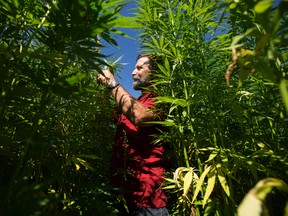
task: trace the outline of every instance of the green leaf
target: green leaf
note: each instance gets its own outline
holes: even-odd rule
[[[287,80],[285,79],[281,79],[279,87],[280,91],[284,104],[286,111],[287,115],[288,113],[288,89]]]
[[[254,10],[256,13],[263,13],[269,9],[273,4],[274,0],[261,0],[263,1],[260,1],[255,5]]]
[[[114,26],[116,27],[114,28],[129,28],[133,29],[137,27],[138,27],[138,25],[135,19],[135,17],[125,17],[121,16],[117,18],[114,22],[115,22]]]
[[[11,11],[10,5],[4,1],[2,0],[0,0],[0,4],[2,5],[2,8],[4,8],[8,11]]]
[[[238,44],[239,41],[245,37],[251,34],[255,31],[253,28],[251,28],[247,30],[244,34],[235,36],[233,39],[230,47],[226,48],[227,49],[238,48],[236,47],[242,46],[242,44]]]
[[[239,89],[243,84],[245,80],[246,80],[249,75],[249,72],[251,72],[246,70],[242,67],[241,66],[239,74],[238,87]]]
[[[212,151],[212,152],[209,156],[209,158],[204,162],[206,163],[212,160],[218,155],[219,151],[217,148],[216,150]]]
[[[12,2],[15,8],[18,8],[19,3],[18,0],[12,0]]]
[[[184,107],[188,107],[186,106],[188,105],[186,100],[184,99],[180,99],[168,96],[164,97],[157,97],[158,100],[162,102],[169,103],[177,105]]]
[[[224,166],[225,165],[229,162],[229,161],[227,153],[223,150],[219,152],[221,153],[220,154],[221,160]]]
[[[256,51],[260,51],[263,47],[267,45],[270,39],[270,35],[266,34],[265,35],[261,35],[261,37],[257,39],[257,41],[255,49]]]
[[[79,74],[77,75],[76,75],[66,78],[66,80],[70,85],[74,85],[80,82],[85,78],[86,78],[86,75],[84,74]]]

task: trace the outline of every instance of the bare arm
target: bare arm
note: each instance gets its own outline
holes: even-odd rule
[[[111,94],[115,99],[123,114],[136,126],[150,126],[146,124],[144,123],[150,121],[154,120],[155,113],[153,112],[141,103],[138,101],[120,85],[118,85],[118,86],[111,90]],[[104,75],[104,77],[102,74],[98,74],[98,75],[97,79],[103,84],[107,86],[113,81],[117,81],[116,80],[113,74],[108,70],[104,70],[102,71]]]

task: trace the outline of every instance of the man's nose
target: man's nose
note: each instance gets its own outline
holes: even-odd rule
[[[132,76],[138,75],[137,74],[137,72],[135,68],[132,72]]]

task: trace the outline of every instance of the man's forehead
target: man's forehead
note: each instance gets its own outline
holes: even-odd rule
[[[146,64],[149,64],[149,58],[145,57],[141,57],[143,58],[138,59],[137,64],[138,66],[142,66]]]
[[[147,62],[145,62],[140,66],[146,65],[144,64],[149,64],[149,61],[145,61]]]

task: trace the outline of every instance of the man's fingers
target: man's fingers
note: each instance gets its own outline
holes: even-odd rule
[[[110,78],[108,77],[104,74],[102,74],[98,73],[97,77],[97,81],[105,85],[108,85]]]

